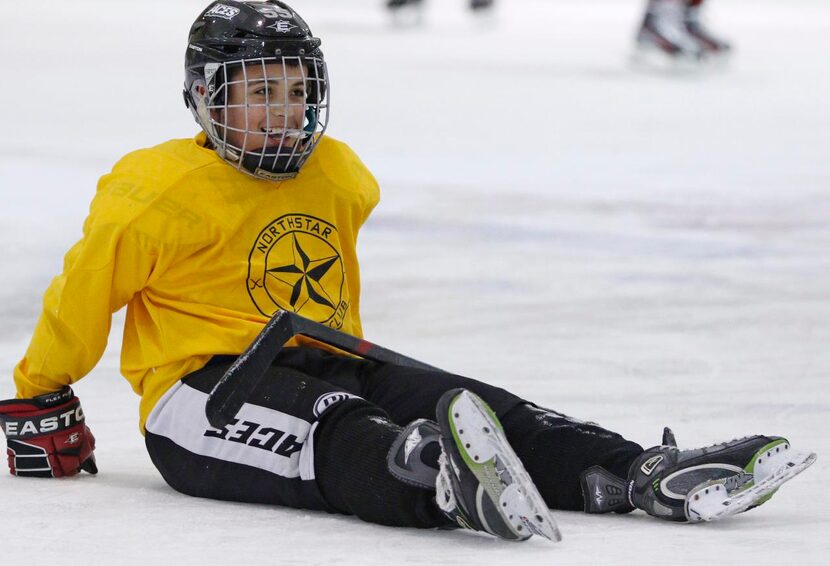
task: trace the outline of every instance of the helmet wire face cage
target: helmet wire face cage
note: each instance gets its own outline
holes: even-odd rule
[[[206,65],[206,95],[204,101],[203,127],[219,155],[239,169],[259,177],[274,180],[293,178],[312,152],[326,128],[328,120],[328,94],[325,65],[322,59],[298,56],[249,59]]]
[[[328,123],[330,85],[319,39],[313,36],[302,18],[288,6],[279,0],[253,1],[222,0],[209,5],[192,26],[186,56],[185,101],[217,154],[239,170],[256,177],[271,180],[283,180],[295,177],[322,138]]]

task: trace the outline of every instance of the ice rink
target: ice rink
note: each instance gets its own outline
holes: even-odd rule
[[[759,433],[780,435],[819,454],[818,462],[760,509],[720,524],[672,525],[643,515],[603,516],[555,512],[565,540],[557,546],[540,539],[513,544],[473,534],[384,528],[349,517],[188,498],[169,489],[151,463],[137,428],[138,398],[118,372],[121,313],[116,315],[109,347],[95,371],[75,386],[98,444],[99,475],[56,481],[13,478],[0,469],[0,563],[114,565],[394,564],[599,565],[735,564],[804,566],[824,563],[830,550],[830,491],[823,484],[830,459],[830,3],[825,0],[711,0],[708,20],[738,47],[729,66],[692,72],[635,70],[628,59],[643,0],[500,0],[493,18],[472,18],[462,0],[430,0],[421,28],[392,27],[380,0],[294,0],[293,4],[322,39],[332,79],[332,136],[348,142],[377,175],[383,191],[381,204],[361,235],[363,323],[367,338],[443,368],[498,384],[547,407],[597,422],[647,446],[658,443],[663,425],[672,426],[683,448]],[[26,349],[44,291],[79,232],[98,179],[125,152],[198,131],[180,96],[187,29],[208,0],[74,1],[3,2],[0,51],[4,56],[0,150],[0,399],[13,396],[12,369]]]

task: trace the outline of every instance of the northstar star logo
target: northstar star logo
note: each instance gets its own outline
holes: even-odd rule
[[[290,264],[267,269],[267,274],[292,287],[290,302],[291,307],[298,313],[309,300],[317,304],[326,306],[333,309],[335,304],[322,285],[321,280],[339,259],[337,255],[312,259],[303,249],[295,234],[291,236],[293,240],[294,261]]]
[[[278,217],[265,226],[259,233],[248,257],[247,291],[258,311],[269,318],[277,310],[288,310],[338,329],[342,327],[349,307],[349,297],[345,268],[336,226],[322,219],[299,213],[293,213]]]

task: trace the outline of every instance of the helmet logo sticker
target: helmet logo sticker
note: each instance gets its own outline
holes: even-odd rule
[[[288,33],[293,29],[299,27],[291,24],[291,22],[284,20],[277,20],[277,21],[266,27],[272,29],[278,32],[284,33]]]
[[[291,11],[275,5],[265,5],[255,8],[258,12],[269,18],[277,18],[279,17],[293,19],[293,15]]]
[[[259,312],[270,317],[278,309],[294,312],[337,329],[342,327],[349,304],[345,275],[338,234],[335,226],[323,220],[304,214],[288,214],[273,220],[259,234],[248,257],[248,294]]]
[[[212,62],[205,64],[204,69],[204,78],[206,83],[212,83],[213,76],[214,76],[219,68],[220,68],[221,64]]]
[[[215,4],[210,10],[205,13],[205,17],[218,17],[223,18],[229,20],[233,18],[240,13],[240,9],[232,6],[228,6],[223,4]]]

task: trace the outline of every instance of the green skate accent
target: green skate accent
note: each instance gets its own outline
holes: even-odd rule
[[[758,500],[756,504],[751,506],[746,510],[752,509],[761,505],[766,502],[777,492],[777,488],[765,496],[759,499]]]
[[[780,445],[785,444],[789,444],[789,440],[781,438],[783,439],[778,439],[771,442],[760,449],[754,454],[752,460],[745,466],[744,471],[748,473],[752,473],[754,476],[754,467],[759,457],[764,453],[769,451],[773,448]]]
[[[504,490],[504,486],[498,473],[495,468],[494,459],[491,459],[485,462],[477,462],[470,457],[465,446],[456,429],[454,419],[452,418],[453,408],[459,399],[455,399],[448,408],[448,419],[454,442],[458,448],[463,460],[479,481],[486,492],[497,501],[499,496]],[[503,430],[499,420],[486,403],[482,400],[482,404],[500,430]]]
[[[744,469],[748,473],[752,473],[754,479],[754,468],[759,456],[774,448],[783,444],[789,444],[788,439],[779,439],[770,443],[763,447],[754,454],[752,459]],[[759,499],[756,504],[749,508],[750,509],[757,507],[768,501],[777,492],[777,488],[765,496]]]

